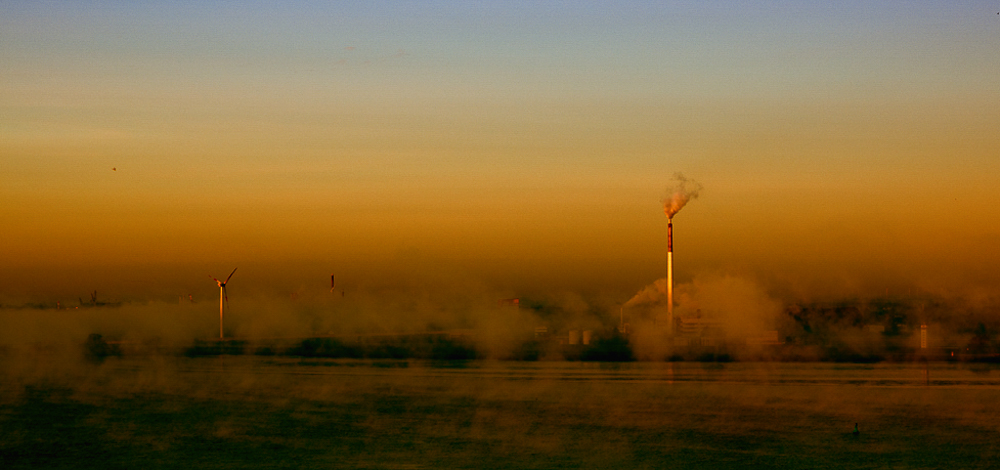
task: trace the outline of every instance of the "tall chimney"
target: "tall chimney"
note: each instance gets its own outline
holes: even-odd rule
[[[672,218],[668,218],[667,235],[667,268],[666,279],[667,301],[667,330],[668,334],[673,334],[673,294],[672,265]]]

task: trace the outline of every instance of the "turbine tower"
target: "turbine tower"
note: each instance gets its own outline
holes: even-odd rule
[[[212,279],[216,281],[220,289],[220,340],[223,339],[223,322],[224,306],[224,302],[228,302],[228,297],[226,291],[226,285],[231,277],[235,272],[237,268],[235,268],[228,277],[227,277],[225,281],[221,281],[213,276],[209,275]]]

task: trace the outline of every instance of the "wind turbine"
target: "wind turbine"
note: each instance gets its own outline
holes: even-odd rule
[[[235,272],[237,268],[234,268],[233,272],[227,277],[225,281],[221,281],[213,276],[209,275],[212,279],[216,281],[220,289],[220,340],[223,339],[223,323],[224,301],[228,303],[228,297],[226,291],[226,285],[231,277]]]

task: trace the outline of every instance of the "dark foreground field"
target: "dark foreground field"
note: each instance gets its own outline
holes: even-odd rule
[[[996,468],[1000,453],[1000,370],[933,364],[926,379],[922,367],[893,365],[633,363],[615,366],[592,363],[453,363],[280,360],[250,357],[112,359],[102,364],[49,364],[45,358],[6,360],[0,392],[0,468],[741,468]],[[861,435],[850,433],[858,421]]]

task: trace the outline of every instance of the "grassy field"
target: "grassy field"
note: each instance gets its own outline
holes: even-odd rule
[[[414,361],[286,360],[249,357],[112,359],[102,364],[66,364],[47,368],[7,358],[0,393],[0,468],[741,468],[994,468],[1000,457],[1000,370],[932,364],[929,387],[917,366],[856,366],[824,364],[572,363],[431,363]],[[861,435],[850,433],[858,421]]]

